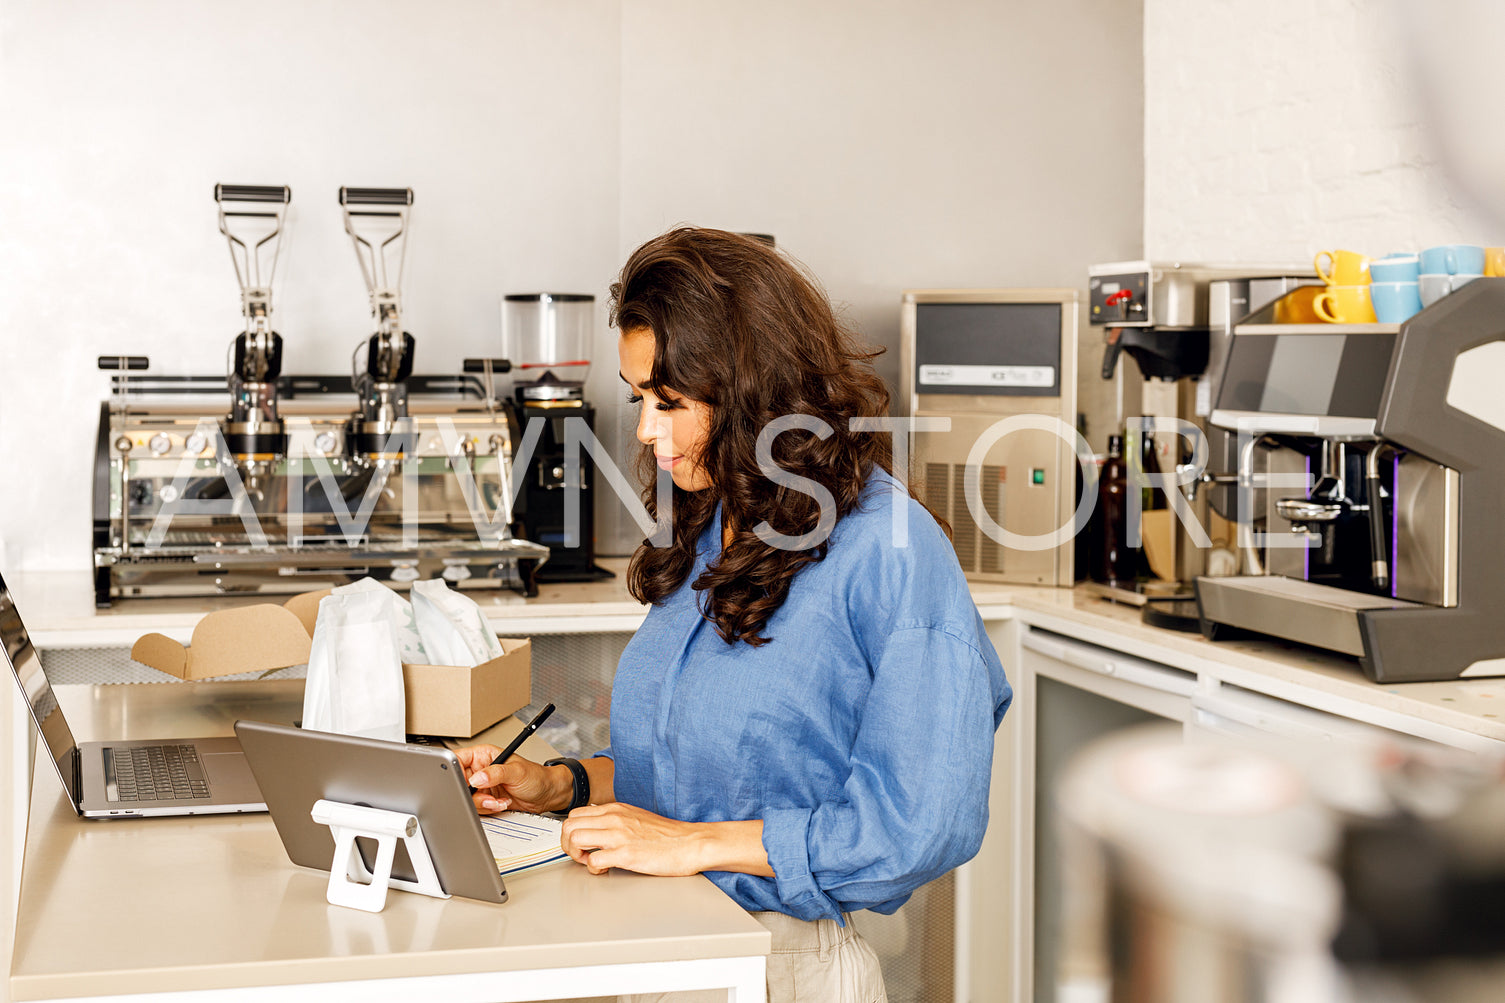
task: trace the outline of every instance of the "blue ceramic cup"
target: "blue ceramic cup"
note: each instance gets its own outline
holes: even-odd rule
[[[1445,275],[1451,273],[1449,247],[1444,245],[1424,249],[1419,255],[1420,273],[1434,275]]]
[[[1484,270],[1485,253],[1483,247],[1475,245],[1455,244],[1453,245],[1441,245],[1424,250],[1419,254],[1420,272],[1428,274],[1482,274]]]
[[[1420,311],[1423,306],[1417,281],[1407,282],[1371,282],[1371,298],[1377,322],[1388,324],[1394,324],[1403,322]]]
[[[1486,256],[1483,246],[1458,244],[1452,246],[1454,266],[1450,274],[1459,275],[1483,275]]]
[[[1382,259],[1372,260],[1370,264],[1370,275],[1372,283],[1384,282],[1389,283],[1416,282],[1421,269],[1418,256],[1414,254],[1391,254]]]

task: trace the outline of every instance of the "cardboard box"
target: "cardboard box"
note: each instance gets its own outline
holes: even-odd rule
[[[217,611],[205,615],[195,627],[188,647],[157,632],[144,635],[133,644],[131,658],[180,679],[191,681],[250,672],[264,672],[305,663],[309,660],[313,619],[317,610],[317,599],[312,602],[313,613],[309,616],[307,595],[299,595],[282,607],[267,603]]]
[[[297,595],[283,605],[261,604],[207,613],[194,629],[189,647],[158,633],[143,635],[132,647],[131,658],[178,678],[191,681],[250,672],[265,672],[308,662],[319,602],[329,590]],[[407,733],[468,739],[531,702],[531,642],[527,639],[499,638],[504,654],[474,667],[403,664]]]
[[[505,654],[474,667],[403,664],[408,733],[468,739],[531,702],[531,641],[527,639],[499,638]]]

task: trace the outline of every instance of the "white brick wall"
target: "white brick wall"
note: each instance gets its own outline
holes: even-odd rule
[[[1230,0],[1144,0],[1145,112],[1145,254],[1151,258],[1218,261],[1305,262],[1319,249],[1348,248],[1375,255],[1451,242],[1498,244],[1505,240],[1505,224],[1495,223],[1459,196],[1424,124],[1397,4],[1375,0],[1270,0],[1258,5]]]

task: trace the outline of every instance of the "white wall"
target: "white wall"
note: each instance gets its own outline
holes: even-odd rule
[[[897,299],[907,286],[1080,285],[1089,262],[1138,255],[1142,229],[1139,4],[1100,0],[1030,3],[946,2],[574,0],[570,3],[264,0],[254,6],[173,0],[10,0],[0,7],[0,322],[8,377],[0,387],[1,567],[88,567],[90,485],[97,406],[108,388],[94,356],[122,352],[150,355],[156,373],[219,373],[240,320],[237,290],[210,194],[215,181],[291,185],[294,217],[275,287],[275,325],[286,340],[285,372],[347,372],[352,349],[369,333],[367,297],[334,198],[338,185],[410,186],[417,192],[404,301],[422,372],[454,371],[463,357],[498,349],[500,295],[542,289],[594,292],[603,302],[591,397],[604,408],[602,435],[623,456],[613,333],[605,329],[604,296],[626,250],[677,221],[767,232],[812,266],[855,323],[879,344],[897,348]],[[636,538],[619,517],[602,527],[620,549]]]
[[[1411,26],[1401,22],[1406,7],[1453,18],[1464,4],[1418,5],[1370,0],[1273,0],[1257,5],[1220,0],[1144,0],[1145,176],[1145,252],[1152,258],[1244,262],[1308,262],[1319,249],[1348,248],[1374,255],[1453,242],[1499,244],[1501,231],[1457,192],[1427,127],[1409,44]]]
[[[223,373],[227,344],[241,328],[238,291],[211,195],[215,181],[291,185],[293,218],[274,292],[274,323],[285,339],[284,372],[346,373],[354,347],[371,331],[366,291],[335,200],[339,185],[411,186],[416,193],[404,293],[420,372],[456,371],[463,356],[499,351],[499,295],[540,288],[595,291],[616,260],[618,2],[596,0],[557,4],[473,2],[430,6],[401,0],[361,4],[268,0],[252,5],[166,0],[11,0],[0,9],[0,90],[5,128],[0,157],[0,270],[7,290],[0,303],[9,377],[0,400],[0,465],[11,477],[0,499],[0,525],[13,567],[88,567],[91,457],[97,406],[108,387],[94,356],[124,352],[150,355],[155,373]]]
[[[1136,257],[1141,253],[1142,143],[1140,4],[1116,0],[898,2],[894,0],[770,0],[755,4],[638,0],[623,7],[622,248],[682,221],[774,233],[780,246],[809,265],[856,328],[890,353],[875,363],[892,387],[898,377],[899,295],[909,288],[1066,286],[1084,289],[1088,264]],[[1083,407],[1109,411],[1108,386],[1094,374],[1083,383]],[[1100,334],[1083,330],[1087,364],[1100,359]]]

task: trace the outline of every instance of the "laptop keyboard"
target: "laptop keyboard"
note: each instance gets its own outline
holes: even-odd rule
[[[186,800],[209,797],[208,784],[199,761],[196,747],[190,744],[104,749],[106,796],[108,801],[153,801]]]

